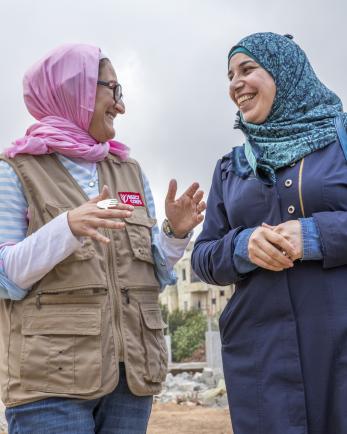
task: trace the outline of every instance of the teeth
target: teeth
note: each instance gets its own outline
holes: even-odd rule
[[[237,101],[238,105],[239,105],[248,100],[250,100],[254,98],[254,95],[247,94],[249,95],[244,95],[240,97]]]

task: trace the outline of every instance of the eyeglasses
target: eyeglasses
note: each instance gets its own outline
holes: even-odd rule
[[[121,84],[120,84],[114,80],[108,81],[109,82],[99,80],[98,79],[97,84],[100,85],[107,87],[113,91],[113,98],[115,102],[116,103],[122,99],[123,97]]]

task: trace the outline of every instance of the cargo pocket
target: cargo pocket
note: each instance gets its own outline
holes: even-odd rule
[[[44,305],[40,310],[33,307],[24,309],[22,324],[22,340],[20,373],[22,387],[27,390],[31,390],[56,393],[87,394],[97,391],[101,385],[101,307],[95,306]]]
[[[153,255],[152,256],[151,246],[152,242],[151,237],[151,229],[155,224],[157,220],[141,215],[133,215],[130,217],[124,219],[126,223],[126,230],[129,238],[131,249],[135,258],[144,261],[154,264]]]
[[[167,371],[168,355],[166,344],[163,331],[167,326],[162,319],[160,309],[157,304],[140,304],[142,332],[142,337],[146,355],[146,374],[144,378],[147,382],[161,383],[165,380]]]
[[[76,250],[57,265],[66,264],[71,263],[77,261],[82,261],[87,260],[93,258],[96,254],[93,244],[90,238],[84,237],[82,240],[82,246]],[[45,204],[43,211],[46,216],[46,220],[47,222],[53,219],[59,215],[71,209],[71,207],[65,205],[49,202]]]

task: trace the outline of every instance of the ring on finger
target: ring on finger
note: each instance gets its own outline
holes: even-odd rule
[[[114,199],[105,199],[97,202],[97,207],[101,209],[106,209],[113,208],[117,206],[119,202],[117,199],[113,198]]]

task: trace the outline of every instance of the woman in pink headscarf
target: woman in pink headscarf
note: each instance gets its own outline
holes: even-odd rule
[[[165,204],[167,218],[160,232],[156,225],[154,204],[148,183],[136,161],[128,157],[129,148],[114,140],[114,119],[125,112],[121,86],[111,63],[96,47],[71,43],[55,49],[33,66],[26,74],[24,80],[24,97],[27,108],[37,122],[28,129],[24,137],[15,141],[0,160],[0,358],[0,379],[10,433],[104,433],[145,434],[152,403],[152,395],[158,393],[166,374],[167,353],[163,336],[163,324],[157,299],[160,288],[175,282],[173,266],[182,254],[189,240],[192,229],[202,221],[205,207],[198,184],[194,182],[180,198],[176,199],[176,181],[170,181]]]

